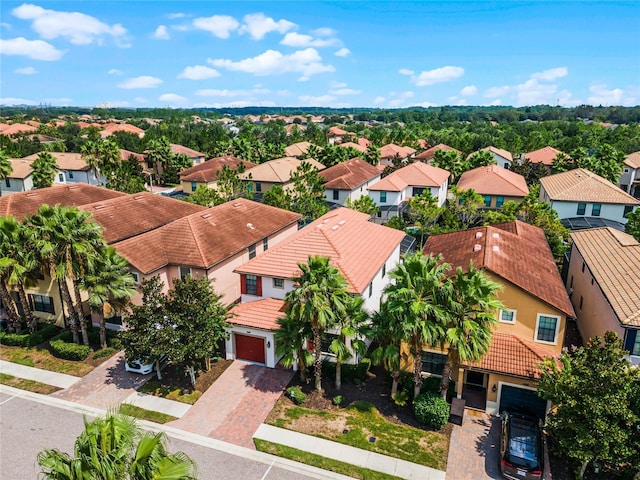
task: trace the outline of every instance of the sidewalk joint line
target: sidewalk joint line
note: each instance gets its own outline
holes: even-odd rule
[[[276,460],[275,457],[267,469],[261,480],[265,480],[267,477],[267,476],[272,468]]]
[[[21,395],[17,394],[15,395],[14,395],[0,403],[0,407],[1,406],[8,402],[14,398],[18,397]]]

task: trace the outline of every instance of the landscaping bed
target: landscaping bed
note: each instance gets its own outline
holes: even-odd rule
[[[232,360],[219,359],[211,362],[211,367],[209,371],[200,370],[197,374],[196,379],[196,385],[193,389],[189,378],[184,372],[184,368],[178,365],[170,364],[162,370],[162,380],[158,380],[155,375],[141,387],[138,390],[143,393],[152,395],[189,404],[194,404],[197,400],[233,362]]]
[[[41,369],[81,377],[87,374],[97,366],[104,362],[109,357],[105,357],[94,359],[92,354],[85,361],[74,361],[57,358],[50,352],[48,341],[36,347],[26,347],[0,346],[0,359],[27,366],[35,367]]]
[[[36,393],[47,395],[55,392],[61,390],[59,387],[44,384],[36,381],[15,377],[4,373],[0,373],[0,384]]]
[[[118,411],[119,413],[140,419],[157,423],[162,424],[178,419],[176,417],[163,413],[150,410],[124,403],[119,406]]]

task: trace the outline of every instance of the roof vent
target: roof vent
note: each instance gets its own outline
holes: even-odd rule
[[[475,244],[473,248],[474,253],[475,252],[480,251],[482,247],[481,248],[481,244]]]
[[[330,228],[335,231],[336,230],[341,226],[339,225],[334,225]]]
[[[499,233],[495,232],[497,233],[493,233],[492,236],[492,238],[497,239],[501,238],[500,237]]]
[[[495,252],[499,252],[500,250],[498,245],[493,245],[492,247],[492,251]]]
[[[345,224],[345,220],[341,220],[341,221],[337,223],[340,225],[341,225]]]
[[[483,234],[481,231],[478,231],[477,233],[476,231],[475,238],[480,238],[484,235]]]
[[[206,213],[202,215],[201,218],[206,219],[210,218],[213,215],[210,213]]]
[[[246,227],[253,230],[254,228],[255,230],[255,228],[252,223],[247,223]]]
[[[240,207],[241,205],[241,203],[237,202],[232,204],[234,208],[235,207]]]
[[[28,197],[32,197],[37,195],[37,193],[35,192],[29,192],[28,194],[27,192],[25,196]]]
[[[135,200],[140,200],[144,198],[144,196],[142,195],[137,195],[132,198]]]
[[[102,204],[98,205],[97,205],[93,208],[96,210],[100,210],[106,208],[106,205]]]

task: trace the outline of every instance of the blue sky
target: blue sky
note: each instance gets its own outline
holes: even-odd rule
[[[103,105],[137,107],[311,106],[396,108],[412,106],[469,105],[636,105],[640,104],[640,2],[540,2],[512,1],[489,2],[277,1],[145,1],[43,1],[31,3],[3,0],[0,7],[0,104]]]

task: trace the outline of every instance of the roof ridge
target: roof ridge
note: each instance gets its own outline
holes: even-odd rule
[[[186,218],[188,224],[195,243],[198,251],[198,254],[201,260],[203,265],[207,265],[207,264],[200,241],[194,229],[193,221],[196,214],[202,215],[202,210],[201,212],[197,212],[188,216],[182,218]]]
[[[335,261],[338,265],[340,272],[345,279],[350,285],[355,287],[355,283],[346,272],[344,268],[342,268],[341,261],[342,257],[333,242],[329,237],[327,232],[322,228],[318,228],[322,235],[326,240],[333,250],[335,255]]]
[[[500,168],[499,172],[504,170],[505,174],[499,173],[500,176],[506,181],[517,189],[524,193],[524,189],[523,191],[520,186],[516,185],[517,184],[513,181],[511,181],[516,179],[515,175],[520,175],[516,173],[504,168]],[[526,179],[525,181],[525,186],[526,184]],[[508,173],[505,172],[510,172]]]

